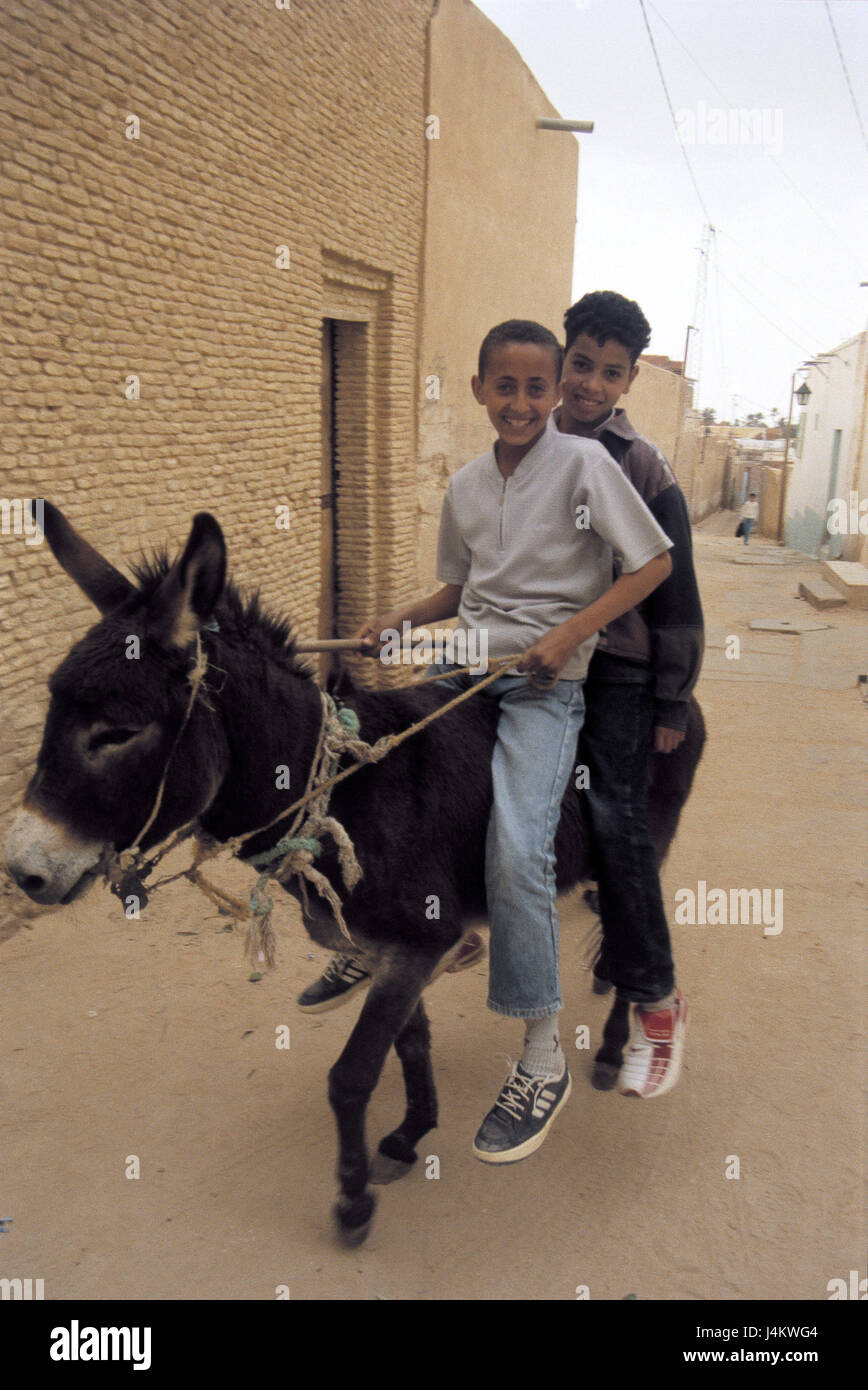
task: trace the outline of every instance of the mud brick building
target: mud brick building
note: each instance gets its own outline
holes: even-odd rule
[[[340,633],[432,581],[430,535],[446,474],[487,445],[488,429],[465,384],[482,332],[501,317],[532,314],[557,329],[569,297],[576,201],[576,137],[537,129],[536,119],[557,114],[510,43],[468,0],[153,0],[126,7],[103,0],[4,0],[0,24],[0,498],[9,504],[0,531],[0,834],[32,768],[47,703],[46,678],[95,614],[42,545],[15,526],[14,500],[48,496],[120,569],[150,547],[182,545],[196,510],[212,510],[225,530],[233,576],[289,615],[306,635]],[[425,380],[434,371],[445,379],[439,415],[426,417]],[[507,283],[481,273],[473,255],[516,269]],[[508,171],[489,154],[507,133],[512,141]],[[541,158],[552,190],[543,211],[539,205]],[[532,292],[528,290],[527,248],[534,243]],[[427,487],[434,455],[440,475]],[[526,198],[531,172],[537,203]]]

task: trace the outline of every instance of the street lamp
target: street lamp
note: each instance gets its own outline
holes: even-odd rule
[[[810,389],[804,380],[797,391],[795,387],[795,380],[799,372],[818,365],[816,359],[811,359],[801,364],[794,372],[791,379],[791,391],[785,441],[785,452],[783,461],[779,501],[778,532],[778,540],[781,545],[785,543],[784,527],[785,507],[788,479],[788,458],[794,398],[798,399],[800,408],[805,405],[811,393]]]

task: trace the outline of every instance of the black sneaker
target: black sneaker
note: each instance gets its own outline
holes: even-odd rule
[[[555,1116],[566,1101],[571,1091],[570,1077],[567,1067],[560,1078],[530,1076],[518,1063],[513,1066],[497,1100],[483,1122],[474,1140],[473,1153],[480,1160],[491,1163],[506,1163],[516,1161],[528,1156],[541,1146]]]
[[[327,1011],[345,1003],[354,992],[370,983],[372,975],[361,967],[355,957],[343,954],[336,956],[328,965],[320,978],[298,995],[297,1004],[301,1011],[314,1013]]]

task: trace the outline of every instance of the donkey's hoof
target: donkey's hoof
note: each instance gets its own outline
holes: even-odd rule
[[[417,1160],[417,1154],[408,1141],[396,1133],[383,1138],[371,1163],[369,1181],[377,1185],[384,1185],[395,1181],[405,1176],[411,1169]]]
[[[374,1185],[386,1185],[406,1176],[411,1170],[414,1165],[381,1153],[377,1153],[372,1160],[369,1175],[369,1181]]]
[[[594,1088],[603,1091],[608,1091],[614,1088],[618,1080],[621,1068],[620,1064],[613,1064],[605,1061],[595,1060],[591,1078],[591,1083]]]
[[[338,1235],[342,1244],[348,1247],[358,1246],[366,1239],[370,1226],[376,1204],[376,1200],[372,1193],[365,1192],[354,1198],[341,1197],[333,1209]]]

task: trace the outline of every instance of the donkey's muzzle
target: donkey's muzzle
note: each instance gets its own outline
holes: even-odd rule
[[[16,884],[34,901],[43,905],[69,902],[92,881],[103,855],[103,844],[81,839],[61,824],[35,812],[21,810],[14,821],[6,843],[6,868]]]

